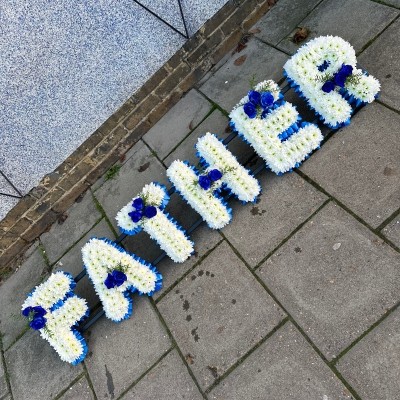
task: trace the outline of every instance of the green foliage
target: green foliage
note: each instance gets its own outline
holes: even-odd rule
[[[115,178],[118,174],[121,168],[121,165],[117,164],[113,166],[106,172],[105,176],[105,180],[109,180]]]

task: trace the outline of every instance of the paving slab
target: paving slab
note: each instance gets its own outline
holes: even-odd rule
[[[263,264],[257,273],[282,304],[327,358],[332,359],[347,347],[382,316],[385,312],[400,300],[400,255],[376,236],[363,225],[333,203],[329,203],[294,235]]]
[[[248,42],[246,48],[234,55],[206,81],[200,87],[200,91],[206,95],[213,101],[222,107],[225,111],[230,112],[240,99],[245,96],[251,87],[250,83],[253,77],[256,82],[268,79],[272,79],[278,81],[283,77],[282,72],[282,68],[288,57],[286,54],[271,47],[252,37]]]
[[[125,400],[133,399],[148,400],[160,399],[165,400],[199,400],[204,399],[189,374],[187,369],[176,350],[173,350],[150,371],[130,390],[121,398]]]
[[[53,348],[49,346],[48,342],[40,337],[39,333],[30,330],[14,345],[5,353],[7,369],[10,377],[11,389],[14,399],[45,400],[54,398],[59,393],[69,385],[72,380],[82,373],[82,365],[74,366],[61,360]]]
[[[397,16],[399,12],[392,8],[373,1],[355,0],[325,0],[316,8],[302,21],[297,25],[310,29],[310,34],[307,39],[308,40],[319,36],[330,35],[340,36],[351,44],[357,53],[371,40],[377,35]],[[289,53],[295,53],[304,42],[296,45],[292,40],[295,30],[294,30],[277,45]]]
[[[174,149],[176,145],[188,135],[206,116],[210,112],[212,105],[200,94],[196,90],[192,89],[147,132],[143,137],[144,141],[156,152],[159,158],[163,159]]]
[[[400,216],[398,216],[382,230],[382,233],[397,246],[400,248]]]
[[[9,197],[9,196],[0,195],[0,220],[4,219],[8,213],[18,202],[18,198]]]
[[[263,17],[256,23],[253,29],[258,29],[261,31],[255,34],[257,37],[271,44],[276,45],[293,31],[299,24],[313,9],[322,0],[279,0],[279,2]]]
[[[115,239],[114,235],[106,221],[103,218],[99,223],[92,228],[83,238],[60,259],[54,266],[54,271],[61,270],[69,272],[74,276],[75,276],[81,272],[83,268],[82,255],[81,250],[90,238],[95,237],[101,238],[105,237],[111,240]],[[86,299],[90,307],[93,306],[99,302],[99,298],[95,292],[94,287],[89,278],[86,276],[78,282],[74,292],[79,296]]]
[[[168,183],[165,173],[165,168],[157,159],[142,141],[141,144],[135,147],[135,151],[127,161],[123,165],[114,179],[107,180],[102,186],[95,191],[95,196],[100,203],[114,227],[118,231],[117,224],[115,218],[119,210],[124,206],[136,195],[142,190],[143,186],[153,181],[156,181],[165,185]]]
[[[25,330],[26,324],[26,320],[21,315],[21,307],[27,296],[36,285],[39,284],[47,272],[47,267],[43,257],[36,245],[30,255],[22,264],[15,273],[2,284],[0,288],[0,331],[2,335],[3,349],[7,349],[16,338]]]
[[[400,111],[400,96],[398,90],[400,83],[400,46],[397,39],[399,34],[400,26],[400,22],[398,19],[362,53],[358,58],[360,65],[379,80],[381,84],[381,91],[380,98],[383,102]],[[400,0],[399,5],[400,8]]]
[[[273,399],[296,400],[325,399],[346,400],[354,399],[349,392],[326,364],[322,361],[303,337],[289,321],[256,350],[209,394],[209,398],[215,400],[258,400]]]
[[[3,365],[3,361],[4,360],[0,359],[0,398],[2,398],[8,394],[8,386],[6,380],[6,375],[5,370]]]
[[[187,260],[183,263],[175,263],[167,257],[158,264],[157,268],[163,277],[163,288],[154,294],[153,298],[157,299],[190,269],[204,257],[204,255],[213,249],[222,239],[222,238],[218,232],[210,229],[204,223],[194,231],[190,238],[194,243],[194,247],[195,253]]]
[[[233,202],[233,218],[231,223],[223,229],[223,233],[226,237],[239,252],[249,265],[254,267],[259,263],[279,244],[326,201],[326,196],[314,188],[295,173],[289,173],[282,176],[278,176],[270,172],[264,171],[257,176],[262,189],[258,204],[243,205],[238,202]]]
[[[323,147],[301,166],[301,170],[365,221],[373,227],[377,227],[387,218],[400,207],[400,187],[399,183],[400,169],[400,142],[398,138],[398,128],[400,121],[400,115],[377,103],[373,103],[360,111],[352,120],[351,125],[335,133]]]
[[[194,269],[188,276],[177,285],[175,289],[164,297],[157,305],[179,346],[184,355],[189,357],[194,361],[190,366],[200,385],[204,389],[211,385],[218,376],[222,374],[264,337],[284,318],[284,314],[225,242],[219,246]]]
[[[133,301],[133,314],[129,319],[117,324],[103,317],[88,334],[89,353],[85,363],[95,390],[97,398],[108,399],[116,398],[124,391],[160,358],[170,347],[170,341],[164,328],[150,304],[149,299],[135,295]]]
[[[337,367],[343,376],[352,386],[357,392],[363,400],[376,400],[397,399],[400,392],[400,371],[398,362],[400,350],[400,333],[398,328],[400,323],[400,310],[397,309],[358,343],[338,362]]]
[[[52,264],[58,260],[65,252],[68,249],[86,233],[90,230],[97,221],[101,219],[101,214],[97,209],[91,191],[89,190],[70,208],[63,214],[63,218],[57,223],[53,224],[50,230],[46,233],[42,234],[40,238],[43,244],[50,263]]]
[[[59,400],[94,400],[94,397],[87,380],[84,376],[77,382],[72,386],[61,396]]]

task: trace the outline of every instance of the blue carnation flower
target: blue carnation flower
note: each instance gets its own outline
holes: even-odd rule
[[[210,178],[206,175],[202,175],[201,177],[200,175],[198,182],[202,189],[207,190],[211,187],[211,182]]]
[[[129,216],[134,223],[135,223],[139,222],[142,217],[142,212],[140,211],[133,211],[127,214],[129,215]]]
[[[344,87],[347,76],[339,71],[335,74],[333,80],[334,78],[334,84],[340,87]]]
[[[350,65],[343,64],[338,72],[347,78],[347,77],[351,75],[353,70],[353,67]]]
[[[248,92],[248,96],[250,103],[251,103],[255,106],[258,106],[260,103],[261,99],[261,95],[259,92],[252,90]]]
[[[157,213],[157,208],[153,206],[146,206],[146,207],[144,211],[144,215],[148,218],[153,218]]]
[[[329,61],[325,60],[321,65],[317,66],[318,70],[321,72],[325,71],[328,67],[329,67],[330,63]]]
[[[142,198],[139,197],[139,198],[134,199],[132,205],[136,210],[142,210],[144,206],[144,202]]]
[[[325,82],[322,87],[322,91],[326,92],[324,93],[329,93],[335,89],[335,84],[333,82],[328,80],[328,81]]]
[[[121,286],[127,279],[127,277],[125,273],[121,271],[117,270],[113,270],[112,273],[112,274],[114,281],[116,287]]]
[[[263,108],[267,108],[272,106],[274,102],[274,96],[269,92],[263,92],[261,95],[261,105]]]
[[[39,317],[35,317],[29,324],[32,329],[37,330],[42,329],[45,325],[47,321],[43,316],[37,316]]]
[[[214,182],[222,178],[222,174],[218,169],[214,169],[210,171],[209,170],[208,175],[209,179],[213,182]]]
[[[23,311],[22,309],[22,315],[26,317],[28,317],[31,311],[32,313],[33,309],[33,308],[29,306],[30,307],[26,307]]]
[[[252,119],[256,117],[257,113],[257,109],[256,108],[252,103],[248,102],[249,103],[244,104],[243,109],[247,116]]]
[[[116,285],[115,279],[113,275],[109,273],[108,273],[107,277],[104,282],[105,286],[109,289],[114,288]]]
[[[34,318],[39,317],[41,317],[48,313],[47,312],[43,307],[39,306],[34,306],[36,307],[32,307],[32,311],[34,311]]]

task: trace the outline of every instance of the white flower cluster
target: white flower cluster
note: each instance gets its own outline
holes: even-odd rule
[[[44,328],[39,329],[41,337],[48,341],[52,347],[56,350],[62,360],[75,365],[82,361],[85,357],[87,352],[87,346],[82,336],[73,328],[88,312],[88,308],[86,300],[71,294],[72,289],[75,285],[72,276],[62,271],[58,271],[50,276],[48,280],[36,287],[26,300],[22,306],[22,310],[28,307],[40,306],[47,312],[44,316],[46,323]]]
[[[45,309],[48,310],[56,303],[63,300],[67,293],[71,291],[71,288],[74,284],[72,276],[63,272],[64,271],[59,271],[54,273],[44,282],[36,287],[32,292],[27,298],[23,304],[22,309],[39,305]]]
[[[47,329],[40,329],[41,336],[49,342],[52,347],[56,350],[62,360],[71,363],[75,365],[83,360],[87,352],[87,347],[83,338],[78,332],[71,330],[71,327],[76,325],[88,311],[88,307],[85,300],[76,296],[73,296],[66,299],[63,305],[50,314],[46,314],[47,321],[46,326]]]
[[[135,196],[145,198],[147,203],[157,207],[157,214],[151,218],[144,218],[135,224],[128,214],[134,210],[132,205],[132,201],[122,208],[118,213],[116,217],[117,222],[122,232],[133,235],[142,229],[149,234],[152,239],[156,241],[169,257],[175,262],[182,263],[194,252],[193,243],[188,239],[183,230],[173,219],[161,211],[161,207],[163,208],[166,204],[166,200],[168,196],[164,188],[152,182],[144,187],[141,193]]]
[[[208,190],[202,189],[198,183],[198,177],[193,168],[187,165],[186,163],[175,159],[167,170],[167,175],[177,190],[193,209],[198,212],[211,229],[221,229],[231,221],[231,210],[227,208],[221,200],[221,199],[215,196],[212,189]]]
[[[295,107],[290,103],[286,102],[272,111],[263,119],[257,118],[249,118],[243,110],[243,107],[238,107],[231,112],[230,117],[236,129],[254,149],[259,156],[263,158],[270,169],[277,174],[289,171],[300,163],[308,156],[310,152],[318,148],[323,138],[322,133],[316,125],[309,124],[298,130],[297,122],[301,119]],[[291,136],[286,140],[282,142],[279,135],[292,129]]]
[[[199,156],[208,164],[210,169],[216,168],[223,173],[221,180],[238,198],[240,200],[244,202],[254,201],[260,193],[261,189],[258,180],[253,177],[237,160],[236,158],[216,136],[208,132],[205,136],[199,138],[196,147]]]
[[[357,100],[368,103],[372,102],[380,89],[380,84],[374,77],[365,75],[361,70],[356,68],[357,62],[355,52],[352,46],[340,37],[322,36],[310,41],[303,46],[285,63],[284,68],[287,77],[290,83],[297,88],[306,99],[309,104],[321,117],[326,124],[335,128],[349,122],[352,112],[351,106],[337,89],[327,93],[321,90],[324,83],[324,76],[333,76],[344,63],[353,67],[352,76],[356,78],[345,84],[345,90]],[[327,67],[322,71],[317,68],[325,63]]]
[[[106,239],[91,238],[82,249],[83,262],[88,274],[101,301],[107,318],[112,320],[118,322],[129,317],[132,311],[132,301],[127,292],[138,290],[140,294],[146,294],[150,295],[156,290],[160,289],[161,276],[149,265],[142,260],[137,259]],[[120,266],[123,266],[127,279],[122,285],[108,289],[104,283],[109,273]]]

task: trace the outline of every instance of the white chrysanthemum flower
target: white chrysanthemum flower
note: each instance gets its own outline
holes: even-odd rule
[[[82,249],[83,262],[88,274],[101,301],[107,318],[117,322],[129,317],[132,310],[132,302],[127,293],[128,289],[132,291],[137,290],[141,293],[150,295],[155,291],[161,289],[161,276],[153,267],[142,260],[127,253],[121,248],[106,239],[102,239],[92,238]],[[119,286],[111,288],[107,288],[105,282],[109,273],[123,266],[123,272],[126,276],[126,281]]]
[[[215,168],[222,172],[222,176],[221,180],[238,198],[240,200],[245,202],[254,201],[259,194],[261,190],[259,183],[242,165],[240,165],[236,158],[216,136],[208,132],[205,136],[199,138],[196,147],[199,156],[208,164],[210,169]]]
[[[231,211],[223,203],[219,198],[214,195],[212,190],[203,190],[198,183],[198,177],[193,168],[178,160],[174,160],[167,170],[167,175],[177,190],[193,209],[198,212],[211,229],[221,229],[231,221]]]
[[[348,94],[353,96],[356,101],[369,103],[374,100],[380,89],[379,81],[373,77],[364,75],[362,71],[356,68],[357,61],[354,49],[349,43],[339,37],[323,36],[310,41],[300,48],[284,65],[285,72],[290,83],[298,88],[309,104],[321,117],[326,124],[332,127],[336,127],[347,124],[351,118],[352,108],[348,101],[336,89],[326,94],[322,89],[326,76],[332,76],[340,69],[343,64],[353,66],[352,75],[353,79],[346,78],[350,82],[345,84],[345,88]],[[321,72],[318,67],[325,64],[326,68]]]
[[[149,234],[152,239],[156,241],[169,257],[174,261],[180,263],[185,261],[194,252],[193,243],[188,239],[183,230],[174,220],[161,210],[166,206],[168,200],[168,196],[164,188],[159,185],[152,182],[144,187],[141,193],[134,198],[146,198],[146,203],[157,207],[157,213],[154,217],[150,218],[143,217],[139,222],[134,223],[129,215],[134,209],[132,201],[122,208],[118,213],[116,217],[117,222],[122,232],[131,235],[143,230]]]

